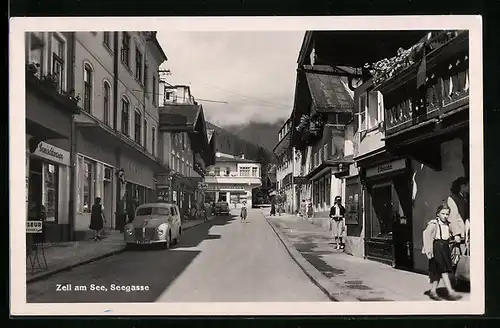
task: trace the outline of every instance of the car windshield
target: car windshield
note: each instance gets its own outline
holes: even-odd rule
[[[169,208],[163,207],[142,207],[138,209],[137,208],[136,216],[158,215],[168,215],[171,213],[170,212]]]

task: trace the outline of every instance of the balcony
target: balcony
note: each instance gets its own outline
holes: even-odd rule
[[[406,135],[405,140],[410,136],[406,134],[419,129],[419,134],[433,133],[440,129],[442,133],[468,121],[469,91],[469,65],[468,32],[459,32],[456,36],[442,44],[436,43],[432,39],[427,43],[432,45],[431,51],[426,55],[423,63],[418,61],[409,67],[383,82],[376,88],[384,94],[385,116],[385,131],[386,141],[397,136]],[[417,88],[419,81],[422,86]]]

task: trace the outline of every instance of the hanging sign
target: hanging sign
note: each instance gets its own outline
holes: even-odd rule
[[[31,220],[27,221],[26,232],[26,233],[35,234],[42,233],[43,225],[42,221],[29,221]]]

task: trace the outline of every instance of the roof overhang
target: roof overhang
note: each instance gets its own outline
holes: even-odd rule
[[[322,163],[312,170],[305,176],[305,180],[311,181],[322,175],[327,172],[330,171],[334,174],[340,171],[342,171],[344,166],[347,166],[353,163],[353,160],[347,160],[344,159],[340,160],[328,160]]]

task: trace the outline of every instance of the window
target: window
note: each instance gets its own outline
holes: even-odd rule
[[[382,119],[381,111],[379,106],[382,104],[379,101],[379,92],[369,92],[368,95],[367,121],[367,129],[370,129],[375,127]]]
[[[183,133],[183,149],[185,150],[187,147],[187,137],[186,133]]]
[[[366,115],[367,105],[366,94],[362,94],[359,98],[359,130],[362,131],[366,130],[367,129],[366,122]]]
[[[92,100],[93,84],[92,86],[93,72],[91,67],[89,64],[85,64],[84,67],[84,108],[83,108],[86,112],[91,113],[92,109],[91,102],[92,104]]]
[[[322,153],[322,149],[321,147],[318,151],[318,162],[317,162],[319,166],[322,162],[322,158],[323,160]]]
[[[129,109],[130,105],[129,101],[125,98],[122,98],[122,115],[121,126],[121,130],[124,135],[129,136]]]
[[[93,168],[93,163],[87,160],[84,160],[83,174],[83,212],[86,213],[90,213],[91,209],[92,196]]]
[[[148,86],[148,69],[149,69],[146,59],[144,62],[144,83],[143,81],[144,86],[144,90],[147,96],[149,96],[148,91],[149,91]]]
[[[152,136],[151,134],[152,142],[152,155],[155,156],[155,152],[156,144],[155,140],[156,134],[155,127],[152,127]]]
[[[41,77],[44,70],[44,57],[45,41],[45,37],[43,32],[32,32],[28,34],[29,50],[29,62],[35,64],[39,64],[38,70],[36,76]]]
[[[215,176],[220,176],[220,168],[219,167],[215,167],[214,170]]]
[[[156,82],[157,84],[156,80],[156,76],[153,75],[152,82],[152,96],[153,94],[152,101],[152,102],[154,106],[157,102],[156,95],[156,89],[157,87]]]
[[[147,135],[148,127],[147,120],[148,119],[144,118],[143,123],[144,129],[143,127],[144,132],[143,143],[144,146],[147,150]]]
[[[60,92],[65,90],[65,68],[66,48],[66,44],[64,40],[58,34],[54,33],[52,35],[52,45],[51,43],[52,51],[52,72],[57,80],[58,90]]]
[[[327,154],[328,150],[328,144],[324,144],[323,149],[323,159],[325,162],[328,158]]]
[[[123,32],[122,39],[121,59],[122,63],[123,62],[128,68],[130,64],[129,60],[130,58],[130,36],[128,32]]]
[[[226,167],[225,170],[225,176],[230,176],[231,169],[229,168],[231,167]]]
[[[141,114],[139,110],[137,109],[135,110],[134,123],[134,139],[136,143],[140,144],[141,142],[141,122],[142,124]]]
[[[104,45],[105,45],[109,48],[107,49],[111,49],[111,33],[109,32],[104,32],[103,35],[103,41]]]
[[[250,176],[250,167],[240,167],[240,176],[244,176],[246,177]]]
[[[104,87],[103,106],[103,122],[107,125],[111,124],[110,123],[110,107],[111,89],[110,85],[108,82],[104,82]]]
[[[141,51],[136,46],[135,55],[135,64],[136,62],[135,71],[135,78],[142,83],[143,75],[143,55]]]
[[[42,202],[45,207],[46,211],[46,221],[56,221],[57,216],[58,202],[58,172],[59,174],[58,167],[52,164],[43,163],[43,185]]]
[[[258,168],[256,167],[252,167],[252,176],[257,177],[258,175]]]

